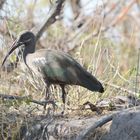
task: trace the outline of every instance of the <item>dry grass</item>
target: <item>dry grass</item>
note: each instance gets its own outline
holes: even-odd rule
[[[126,28],[124,21],[116,27],[111,28],[108,32],[100,33],[96,36],[92,37],[92,34],[97,30],[105,26],[107,21],[105,21],[100,25],[101,21],[95,21],[92,16],[92,20],[89,18],[86,19],[90,21],[84,29],[76,35],[78,29],[76,30],[67,28],[60,22],[58,22],[49,28],[46,36],[44,35],[41,39],[37,46],[38,49],[42,48],[53,49],[60,49],[69,53],[84,67],[95,76],[104,83],[112,83],[121,87],[134,91],[135,85],[135,80],[137,61],[137,46],[139,45],[138,41],[139,39],[137,34],[139,31],[132,20],[127,17],[125,20],[125,22],[129,21],[130,28],[124,29],[122,28]],[[0,100],[0,107],[1,111],[0,115],[1,137],[7,137],[12,133],[14,137],[20,126],[23,120],[21,120],[32,116],[42,114],[44,108],[35,104],[22,101],[6,101]],[[44,97],[44,87],[42,87],[38,90],[34,88],[27,78],[27,74],[22,72],[20,66],[11,73],[2,72],[1,70],[0,77],[0,93],[5,94],[16,95],[21,96],[30,95],[33,99],[40,100]],[[76,86],[68,86],[67,108],[72,109],[78,108],[81,105],[88,101],[95,104],[98,100],[106,98],[111,98],[117,95],[127,95],[123,91],[114,89],[114,88],[108,85],[109,86],[105,86],[105,91],[103,94],[97,93],[92,92],[82,87]],[[58,112],[60,112],[62,105],[61,95],[61,91],[59,87],[53,86],[51,88],[52,97],[56,102],[58,106]],[[19,26],[19,23],[16,24],[17,28],[12,29],[14,24],[9,20],[8,27],[9,25],[9,31],[14,31],[17,33],[26,27]],[[9,39],[5,38],[4,46],[9,46]],[[3,49],[0,53],[0,63],[4,55]],[[12,113],[13,117],[13,120],[7,115]],[[116,35],[114,30],[119,31],[119,36]],[[84,113],[82,114],[88,114],[88,112]],[[70,46],[73,49],[69,49]],[[5,133],[4,131],[9,132]],[[128,30],[128,32],[125,31]]]

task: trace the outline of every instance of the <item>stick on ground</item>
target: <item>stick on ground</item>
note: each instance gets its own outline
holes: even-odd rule
[[[115,114],[110,114],[112,115],[106,116],[100,119],[94,124],[85,130],[84,128],[83,132],[82,130],[79,135],[76,139],[77,140],[84,140],[88,137],[90,133],[94,132],[95,129],[102,126],[108,122],[111,121],[114,115]]]

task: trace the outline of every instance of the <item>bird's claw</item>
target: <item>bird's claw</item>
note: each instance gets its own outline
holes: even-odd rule
[[[46,106],[49,104],[51,104],[52,105],[54,110],[55,110],[57,106],[55,102],[52,100],[44,100],[46,101],[42,101],[44,105],[44,112],[46,110]]]

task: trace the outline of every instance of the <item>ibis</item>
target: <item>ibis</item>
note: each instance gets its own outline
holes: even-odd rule
[[[62,100],[65,105],[66,94],[65,89],[66,84],[67,85],[78,85],[88,89],[88,90],[98,92],[104,92],[104,89],[101,83],[91,74],[85,69],[73,58],[68,54],[64,52],[56,50],[52,50],[42,49],[35,51],[36,41],[36,36],[30,31],[26,31],[19,35],[19,36],[14,42],[11,46],[10,50],[9,51],[5,57],[2,62],[2,66],[3,66],[6,60],[11,53],[17,48],[22,46],[23,50],[22,57],[24,63],[27,68],[28,69],[33,72],[38,76],[39,75],[45,83],[47,88],[45,96],[47,98],[50,85],[55,84],[60,86],[62,90]]]

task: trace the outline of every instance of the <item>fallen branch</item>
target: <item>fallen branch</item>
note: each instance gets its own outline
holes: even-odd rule
[[[90,133],[94,132],[95,129],[102,126],[113,119],[114,114],[108,116],[106,116],[100,119],[96,122],[94,123],[96,124],[94,124],[88,128],[83,130],[83,131],[80,132],[80,135],[75,139],[78,140],[84,140],[88,138],[86,137],[88,137]]]
[[[80,132],[81,133],[77,136],[76,140],[83,140],[87,139],[90,133],[93,133],[96,128],[101,127],[105,124],[112,120],[115,115],[121,112],[126,112],[132,110],[139,110],[140,108],[140,106],[135,106],[137,107],[133,107],[131,108],[125,109],[122,111],[118,111],[108,116],[104,116],[104,117],[96,121],[93,125],[88,128],[87,128]]]
[[[30,96],[21,96],[23,97],[11,95],[0,94],[0,98],[4,99],[13,100],[26,100],[24,101],[28,100],[26,101],[30,102],[44,106],[47,104],[51,104],[55,107],[56,106],[54,102],[55,101],[50,100],[46,101],[38,101],[30,98]]]
[[[86,118],[82,116],[80,119],[79,116],[75,117],[72,116],[72,119],[69,115],[69,117],[65,116],[62,118],[63,117],[53,116],[46,116],[42,115],[38,117],[37,116],[33,118],[31,116],[30,120],[27,120],[27,117],[23,122],[21,129],[20,127],[20,132],[17,133],[20,138],[17,139],[48,139],[49,136],[49,139],[55,138],[56,139],[68,139],[85,140],[91,136],[90,134],[95,132],[94,131],[99,127],[101,127],[105,124],[112,120],[117,114],[122,113],[128,112],[131,110],[140,110],[140,106],[136,106],[138,107],[134,107],[127,109],[122,110],[124,111],[118,111],[108,116],[106,115],[99,119],[98,118],[97,116],[86,117]],[[2,95],[2,97],[9,97],[13,99],[18,98],[18,99],[21,97],[17,96],[8,96],[6,95],[0,94],[0,96]],[[80,134],[78,137],[77,134]],[[105,127],[105,131],[107,130]],[[101,135],[100,132],[99,135]]]

